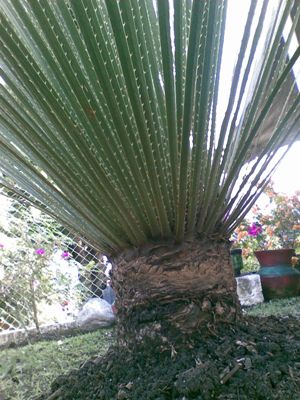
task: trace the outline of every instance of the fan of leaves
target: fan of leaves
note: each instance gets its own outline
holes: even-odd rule
[[[36,203],[71,229],[79,233],[108,254],[151,241],[169,238],[181,241],[188,236],[227,237],[251,207],[267,181],[273,167],[267,168],[280,145],[294,139],[299,125],[299,95],[292,69],[300,54],[299,45],[292,55],[290,49],[300,12],[300,3],[292,0],[251,1],[242,36],[228,95],[219,91],[225,34],[227,0],[168,0],[72,0],[58,1],[38,0],[9,0],[0,3],[1,98],[0,183]],[[224,114],[220,114],[220,100],[228,102]]]

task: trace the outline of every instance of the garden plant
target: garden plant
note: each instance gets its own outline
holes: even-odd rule
[[[71,0],[50,2],[46,0],[11,0],[0,3],[0,24],[3,107],[1,117],[0,182],[34,203],[107,255],[113,264],[112,283],[117,295],[117,345],[102,362],[90,363],[77,374],[57,381],[49,398],[70,399],[172,399],[176,398],[229,399],[232,393],[240,399],[273,398],[294,399],[298,382],[285,373],[261,376],[259,366],[264,365],[266,371],[277,370],[280,357],[267,359],[278,347],[251,351],[254,331],[262,344],[273,325],[248,323],[249,335],[242,335],[244,324],[237,299],[235,282],[230,261],[230,236],[251,208],[267,183],[278,161],[275,157],[277,149],[284,144],[291,144],[299,134],[299,93],[293,70],[300,54],[300,47],[292,48],[297,33],[300,5],[297,0],[247,1],[247,12],[233,71],[227,74],[223,72],[224,50],[227,39],[227,0],[157,0]],[[296,338],[300,326],[286,323],[285,334],[294,345],[278,353],[289,355],[293,376],[297,375],[295,362],[300,351]],[[245,358],[246,351],[255,358],[255,369]],[[228,93],[221,84],[225,79],[231,83]],[[242,371],[247,372],[250,380],[242,380]],[[239,343],[235,343],[237,335],[244,338]]]
[[[1,330],[17,328],[22,328],[26,329],[34,326],[39,332],[40,326],[40,319],[43,323],[47,319],[42,304],[61,303],[71,296],[67,274],[59,273],[50,265],[55,253],[59,253],[62,259],[69,259],[69,253],[64,250],[72,240],[63,230],[61,225],[48,216],[31,207],[29,202],[17,198],[11,199],[5,220],[5,224],[0,224],[0,231],[7,242],[4,239],[0,246],[0,270],[1,276],[0,299],[0,325]],[[10,246],[8,240],[12,241]]]
[[[268,250],[284,248],[290,249],[295,249],[296,254],[300,253],[300,193],[298,192],[292,195],[286,195],[275,191],[273,184],[269,184],[264,191],[264,200],[263,205],[255,205],[252,209],[249,216],[237,227],[232,237],[233,244],[233,248],[241,248],[244,261],[244,268],[243,272],[256,270],[258,267],[258,263],[254,256],[254,252],[258,250]],[[295,259],[295,267],[298,264]]]

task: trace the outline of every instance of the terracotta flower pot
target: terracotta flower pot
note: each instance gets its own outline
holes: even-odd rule
[[[276,298],[282,298],[296,296],[300,294],[300,272],[291,266],[291,258],[296,255],[294,249],[277,249],[275,250],[266,250],[253,252],[259,261],[261,267],[258,273],[260,274],[264,298],[268,300]]]
[[[262,267],[268,266],[281,265],[279,264],[291,266],[291,258],[296,255],[295,254],[295,250],[293,249],[277,249],[273,250],[266,250],[258,251],[254,252],[254,253]]]

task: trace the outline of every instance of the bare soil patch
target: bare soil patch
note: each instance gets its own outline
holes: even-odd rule
[[[111,347],[105,356],[91,359],[78,370],[73,370],[67,375],[61,375],[52,383],[52,394],[45,395],[39,399],[74,400],[127,400],[166,400],[177,399],[186,400],[190,399],[205,400],[211,399],[222,400],[300,400],[300,321],[292,317],[281,318],[273,317],[262,318],[256,317],[246,317],[231,326],[221,326],[209,330],[204,334],[193,336],[186,347],[149,345],[137,347],[134,352]]]

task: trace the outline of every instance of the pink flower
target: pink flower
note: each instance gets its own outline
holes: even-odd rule
[[[257,236],[262,233],[262,228],[259,224],[255,223],[252,224],[252,225],[248,227],[247,231],[250,236]]]
[[[40,249],[36,249],[35,252],[36,254],[40,255],[44,255],[45,254],[45,250],[42,248],[38,248]]]
[[[61,255],[62,258],[66,259],[70,257],[70,253],[67,251],[63,251]]]
[[[3,249],[5,247],[4,244],[0,243],[0,249]]]

